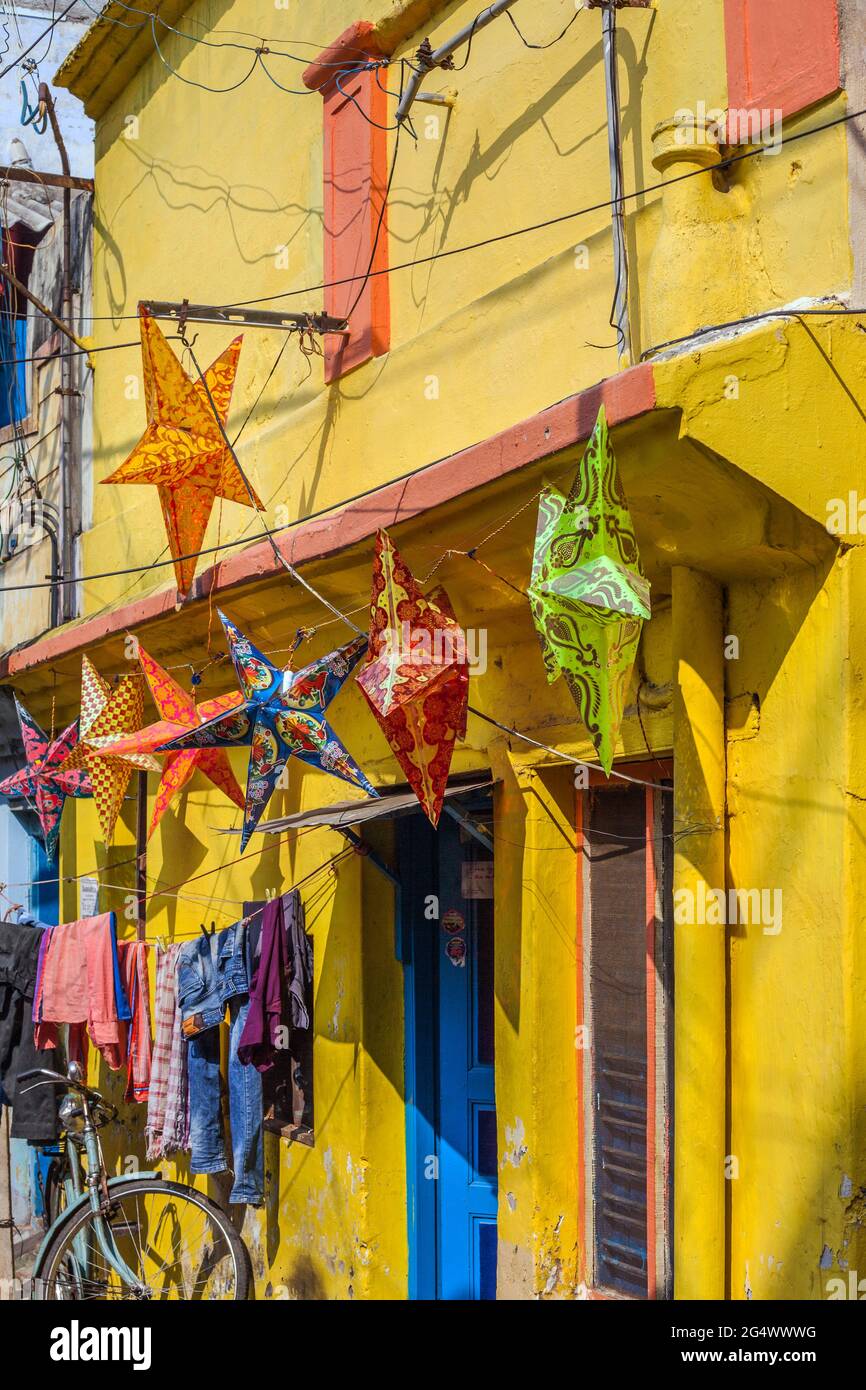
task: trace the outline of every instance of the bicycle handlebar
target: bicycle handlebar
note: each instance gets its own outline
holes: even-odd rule
[[[58,1084],[87,1095],[106,1109],[113,1109],[96,1089],[89,1087],[82,1082],[46,1068],[35,1068],[22,1073],[18,1076],[18,1081],[23,1093],[44,1084]],[[35,1081],[29,1086],[21,1086],[23,1082],[36,1077],[43,1078]]]

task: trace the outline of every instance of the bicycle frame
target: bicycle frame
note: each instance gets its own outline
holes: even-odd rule
[[[76,1216],[83,1206],[89,1206],[94,1218],[90,1229],[95,1231],[98,1246],[109,1266],[129,1288],[139,1289],[139,1281],[118,1250],[111,1227],[111,1190],[115,1185],[129,1182],[126,1176],[108,1178],[106,1173],[91,1094],[84,1085],[75,1086],[70,1067],[70,1093],[80,1100],[82,1124],[80,1132],[74,1138],[67,1127],[64,1139],[64,1165],[63,1184],[67,1205],[48,1229],[38,1252],[33,1275],[35,1281],[40,1277],[44,1257],[59,1229]],[[86,1235],[83,1231],[73,1242],[73,1258],[76,1263],[71,1276],[79,1290],[91,1281]],[[42,1071],[47,1080],[36,1084],[61,1084],[67,1079],[48,1071]],[[142,1172],[138,1177],[158,1177],[158,1173]],[[87,1167],[82,1166],[82,1149]]]
[[[88,1095],[81,1093],[84,1121],[82,1142],[86,1160],[86,1173],[83,1172],[79,1145],[67,1133],[65,1146],[66,1168],[64,1183],[67,1201],[67,1209],[47,1234],[52,1235],[55,1227],[86,1200],[95,1216],[93,1226],[100,1249],[109,1265],[128,1286],[137,1287],[138,1281],[118,1251],[107,1216],[110,1205],[110,1184],[107,1180],[99,1137]],[[89,1259],[84,1235],[75,1241],[76,1281],[86,1285],[89,1280]]]

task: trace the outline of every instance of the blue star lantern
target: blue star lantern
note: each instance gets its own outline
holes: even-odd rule
[[[163,750],[216,746],[251,746],[241,842],[243,852],[291,756],[343,779],[374,797],[378,794],[326,721],[325,711],[367,649],[367,638],[363,635],[297,671],[277,669],[222,612],[218,612],[245,704],[228,714],[221,715],[165,744]]]

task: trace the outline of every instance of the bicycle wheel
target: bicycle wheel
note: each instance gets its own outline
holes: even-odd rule
[[[47,1170],[43,1187],[43,1194],[44,1216],[46,1230],[50,1229],[59,1219],[66,1207],[66,1194],[64,1186],[64,1178],[65,1166],[63,1157],[59,1155],[52,1158]]]
[[[131,1179],[110,1188],[112,1208],[103,1222],[117,1253],[133,1275],[135,1283],[125,1280],[112,1265],[98,1236],[98,1217],[86,1206],[62,1222],[34,1274],[42,1299],[60,1301],[95,1300],[99,1301],[130,1300],[179,1301],[245,1300],[250,1296],[252,1273],[249,1253],[226,1213],[207,1197],[192,1188],[164,1179]]]

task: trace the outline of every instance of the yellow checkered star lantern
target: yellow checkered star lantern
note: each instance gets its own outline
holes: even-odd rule
[[[90,775],[99,820],[106,846],[110,843],[133,769],[160,772],[160,763],[148,754],[125,755],[123,760],[111,757],[111,747],[126,736],[139,730],[142,726],[144,705],[142,683],[137,675],[126,675],[113,688],[100,676],[87,656],[83,654],[79,742],[62,765],[64,771],[85,767]]]

